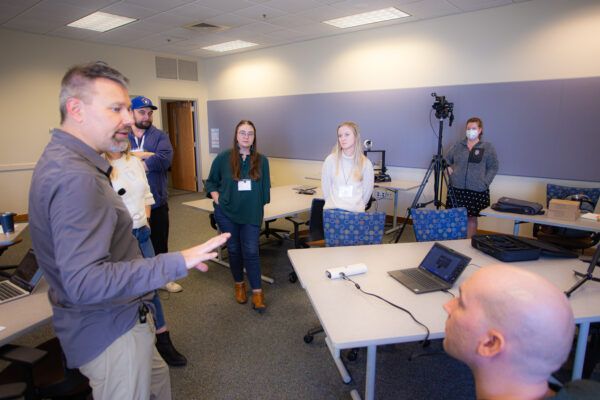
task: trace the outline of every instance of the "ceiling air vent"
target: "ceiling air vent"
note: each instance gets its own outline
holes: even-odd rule
[[[202,23],[189,24],[184,26],[185,28],[189,29],[206,33],[211,33],[216,32],[223,31],[230,28],[228,26],[224,26],[216,25],[211,24],[202,22]]]

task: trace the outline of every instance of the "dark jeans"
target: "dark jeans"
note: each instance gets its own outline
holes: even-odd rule
[[[219,206],[215,205],[215,220],[221,232],[227,232],[231,234],[231,238],[227,242],[230,268],[235,282],[242,282],[244,279],[244,266],[252,289],[261,289],[261,273],[259,257],[259,241],[260,227],[255,225],[247,224],[238,224],[232,221],[224,214]]]
[[[167,204],[151,209],[150,223],[151,233],[151,240],[156,254],[168,253],[169,220],[169,216],[168,211],[169,211],[168,204]]]
[[[150,238],[151,232],[149,227],[145,226],[137,229],[133,229],[133,234],[137,240],[141,251],[144,258],[151,258],[155,256],[153,246]],[[154,319],[156,330],[166,326],[165,316],[159,296],[158,291],[154,291],[154,295],[152,299],[152,302],[155,308]]]

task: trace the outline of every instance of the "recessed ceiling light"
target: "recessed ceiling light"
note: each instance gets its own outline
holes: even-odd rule
[[[410,15],[393,7],[372,11],[340,18],[324,21],[322,22],[339,28],[347,28],[395,19],[407,17]]]
[[[213,51],[222,52],[255,46],[257,45],[256,43],[248,42],[240,40],[236,40],[213,45],[205,47],[202,49]]]
[[[102,32],[105,32],[132,22],[137,21],[137,19],[130,18],[111,14],[102,12],[96,12],[71,23],[67,26]]]

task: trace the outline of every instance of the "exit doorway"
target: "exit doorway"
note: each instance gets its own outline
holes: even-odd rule
[[[201,167],[197,123],[197,101],[188,99],[160,99],[162,123],[163,129],[168,135],[174,151],[169,177],[169,186],[174,189],[197,192],[203,190],[202,183],[197,177],[201,176],[200,165]]]

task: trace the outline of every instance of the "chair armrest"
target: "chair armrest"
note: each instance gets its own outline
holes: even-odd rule
[[[4,346],[0,348],[0,358],[7,361],[29,366],[33,366],[35,364],[43,358],[48,354],[46,351],[34,348],[13,345],[9,344]]]
[[[309,221],[302,220],[298,218],[292,217],[285,217],[285,219],[291,222],[296,226],[304,225],[308,225]]]

